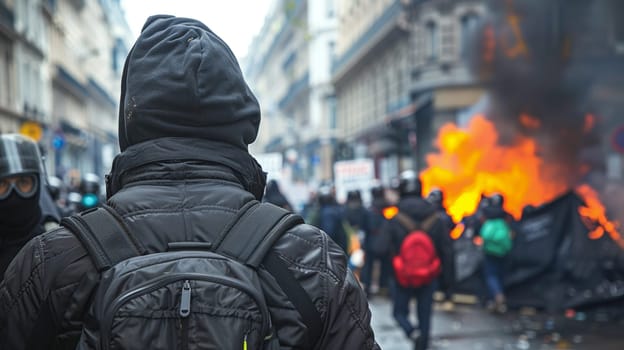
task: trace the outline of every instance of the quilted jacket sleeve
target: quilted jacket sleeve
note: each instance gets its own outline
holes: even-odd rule
[[[308,293],[314,302],[321,316],[322,326],[322,333],[316,344],[315,349],[331,350],[368,349],[380,349],[375,342],[374,335],[371,325],[371,313],[369,309],[367,299],[357,280],[347,266],[347,258],[342,249],[322,231],[315,227],[307,225],[300,225],[289,232],[279,241],[276,247],[279,255],[286,261],[292,273]],[[282,348],[306,348],[311,344],[303,344],[297,340],[298,345],[290,344],[291,339],[301,337],[298,329],[288,330],[289,324],[277,321],[280,335],[289,335],[280,337]],[[284,311],[280,311],[276,318],[280,318]]]
[[[0,285],[0,349],[10,349],[14,350],[27,349],[28,343],[33,337],[33,330],[45,306],[49,318],[45,318],[41,325],[43,332],[51,328],[50,341],[56,342],[70,336],[75,337],[81,329],[81,324],[67,324],[71,319],[65,320],[64,315],[74,289],[86,274],[94,269],[90,259],[79,241],[67,230],[59,228],[35,237],[25,245],[9,266]],[[53,338],[56,331],[56,339]]]
[[[353,349],[380,349],[375,341],[371,323],[371,314],[365,294],[351,271],[346,266],[346,257],[343,252],[337,245],[330,241],[328,245],[328,263],[330,276],[328,282],[327,308],[324,331],[321,341],[317,345],[317,349],[334,349],[338,350]]]
[[[44,265],[44,257],[43,246],[38,235],[27,243],[5,271],[4,279],[0,284],[0,349],[13,349],[17,350],[26,348],[25,340],[28,339],[39,314],[41,302],[45,299],[46,292],[41,288]]]

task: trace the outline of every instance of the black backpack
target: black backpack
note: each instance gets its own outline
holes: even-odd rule
[[[94,292],[77,349],[279,349],[279,344],[263,294],[257,270],[261,264],[271,273],[299,312],[309,328],[308,344],[314,344],[321,334],[320,316],[309,296],[292,275],[281,258],[269,250],[287,229],[303,222],[301,218],[273,205],[254,201],[243,207],[234,220],[216,242],[170,242],[168,252],[148,254],[128,230],[123,221],[114,210],[108,207],[99,208],[64,219],[63,224],[75,234],[87,249],[100,274],[99,284]]]

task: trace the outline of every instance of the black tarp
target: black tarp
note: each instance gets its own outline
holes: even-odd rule
[[[514,246],[507,258],[504,281],[508,304],[513,307],[528,306],[550,310],[561,310],[569,308],[578,308],[607,303],[620,299],[624,296],[624,251],[606,234],[600,239],[589,239],[590,223],[584,222],[577,210],[584,202],[573,192],[569,192],[555,200],[537,208],[524,216],[520,221],[514,224]],[[455,291],[469,292],[480,296],[484,295],[480,264],[467,264],[466,259],[480,259],[470,238],[463,237],[455,241],[456,261],[464,267],[457,274]]]

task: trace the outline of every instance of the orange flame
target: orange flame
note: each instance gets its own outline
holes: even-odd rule
[[[595,228],[589,233],[589,238],[594,239],[599,239],[606,233],[615,241],[621,244],[622,240],[620,233],[618,231],[620,224],[617,222],[613,222],[609,221],[606,215],[606,210],[604,206],[601,202],[597,193],[594,189],[587,185],[581,185],[576,190],[577,192],[585,202],[585,206],[578,207],[578,211],[580,215],[591,220],[595,224]]]
[[[596,122],[596,120],[595,116],[591,114],[586,114],[588,115],[585,115],[584,123],[583,132],[587,134],[588,133],[591,131],[592,131],[595,126]]]
[[[520,121],[523,126],[528,129],[537,129],[541,127],[541,121],[527,114],[521,114],[520,119]]]
[[[450,122],[441,128],[436,143],[439,152],[428,155],[427,160],[429,167],[420,174],[425,194],[435,187],[441,188],[445,193],[445,206],[455,222],[459,222],[462,218],[475,212],[482,195],[501,194],[505,197],[504,208],[517,219],[521,217],[523,209],[528,205],[538,206],[554,199],[569,190],[569,184],[559,180],[556,175],[564,171],[555,164],[544,162],[539,156],[536,141],[526,136],[517,136],[513,144],[499,145],[498,140],[498,133],[493,123],[481,115],[473,117],[465,130]],[[624,241],[618,231],[620,224],[607,219],[605,206],[601,202],[597,192],[587,184],[576,187],[576,191],[586,204],[578,208],[581,218],[590,231],[588,237],[595,240],[607,234],[624,250]],[[528,115],[520,115],[520,122],[527,128],[540,128],[540,121]],[[460,223],[451,231],[451,237],[458,240],[466,228]],[[591,130],[595,123],[595,117],[589,113],[585,119],[584,130]],[[580,174],[586,173],[589,169],[587,165],[581,164],[576,171]]]
[[[398,207],[394,206],[390,206],[383,209],[382,212],[383,216],[388,220],[390,220],[395,216],[398,214]]]
[[[537,145],[535,141],[527,137],[518,136],[513,145],[499,145],[497,132],[492,122],[480,115],[473,118],[465,130],[458,127],[454,124],[446,124],[441,129],[436,143],[439,149],[438,153],[428,155],[427,160],[429,167],[421,175],[424,190],[427,194],[433,187],[440,187],[445,193],[445,205],[453,219],[458,222],[465,216],[475,212],[482,194],[489,195],[500,192],[505,198],[505,209],[517,219],[521,217],[523,208],[528,205],[539,205],[554,199],[566,191],[569,187],[564,183],[547,179],[545,174],[554,174],[558,170],[545,163],[537,154]]]
[[[488,63],[492,63],[494,61],[496,49],[496,38],[494,30],[491,26],[487,26],[483,32],[484,38],[484,45],[483,60]]]
[[[465,229],[465,225],[463,223],[459,223],[453,228],[450,234],[451,238],[455,240],[459,239],[462,235]]]

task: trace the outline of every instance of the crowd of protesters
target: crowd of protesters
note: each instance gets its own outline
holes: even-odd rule
[[[443,300],[451,300],[455,280],[453,243],[450,232],[457,226],[445,208],[444,192],[436,187],[426,194],[422,193],[422,186],[415,171],[405,171],[389,186],[374,185],[370,189],[370,203],[364,205],[361,190],[347,191],[344,203],[338,203],[335,188],[330,184],[324,183],[310,197],[302,211],[307,223],[320,227],[351,257],[362,254],[363,262],[349,264],[359,277],[360,282],[368,297],[386,297],[392,300],[394,317],[406,336],[414,341],[414,349],[426,349],[429,344],[430,325],[434,299],[434,292],[438,291]],[[499,193],[488,196],[482,195],[477,212],[460,220],[465,234],[483,247],[483,280],[486,287],[482,294],[484,305],[492,312],[506,312],[506,307],[502,282],[505,257],[511,248],[513,218],[503,209],[504,199]],[[409,244],[416,246],[413,255],[419,256],[415,260],[407,255],[405,264],[418,265],[424,270],[429,269],[422,281],[408,281],[401,278],[401,255],[410,249]],[[416,312],[417,326],[410,322],[410,302],[416,298]],[[419,237],[408,239],[414,231],[421,231],[428,237],[421,242]],[[358,251],[352,248],[354,240],[359,240]],[[284,200],[274,203],[280,205]],[[274,198],[286,197],[282,195]]]
[[[453,247],[450,233],[456,225],[444,207],[444,192],[435,188],[425,196],[418,176],[414,172],[406,171],[390,186],[374,185],[370,190],[370,203],[366,205],[359,190],[347,191],[345,203],[338,203],[335,187],[327,183],[314,192],[301,212],[307,223],[319,227],[349,256],[349,266],[356,274],[364,291],[369,298],[375,296],[392,298],[393,316],[407,337],[413,341],[415,349],[426,349],[428,344],[435,291],[441,291],[446,299],[452,289],[454,274]],[[11,260],[28,240],[59,225],[61,218],[98,206],[104,201],[100,177],[94,174],[86,174],[78,179],[74,174],[67,182],[47,174],[37,144],[21,135],[1,135],[4,158],[0,180],[0,221],[4,240],[0,248],[0,272],[4,272]],[[499,193],[488,197],[483,195],[476,213],[461,220],[467,235],[481,238],[484,253],[483,268],[487,308],[503,313],[506,308],[501,280],[505,255],[509,252],[512,233],[510,227],[512,217],[503,209],[504,199]],[[267,182],[263,200],[292,212],[293,207],[275,179]],[[410,302],[413,298],[417,300],[416,312],[417,326],[410,322]],[[413,275],[405,265],[416,265],[426,273]],[[413,232],[425,234],[419,236]],[[496,237],[501,231],[502,237]]]

